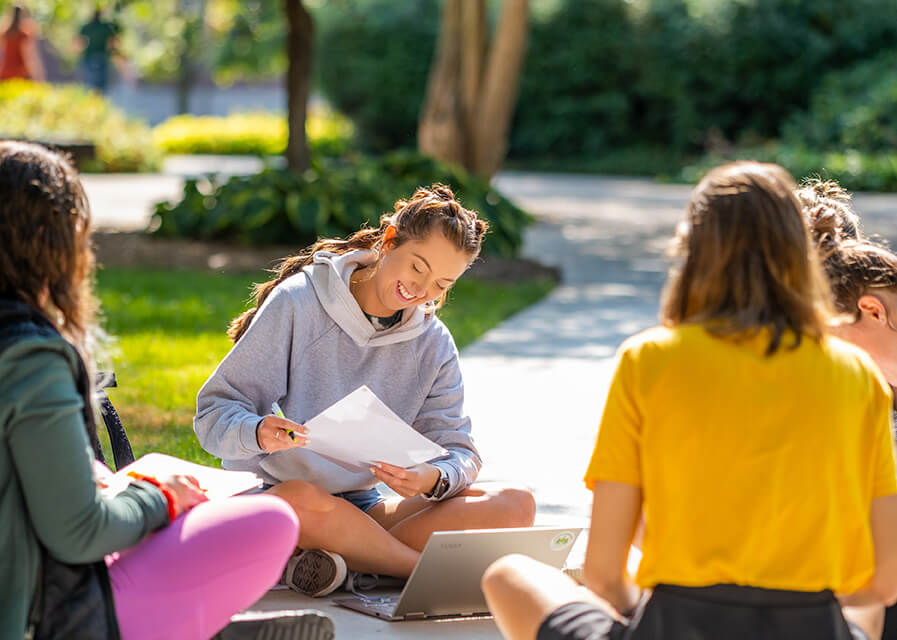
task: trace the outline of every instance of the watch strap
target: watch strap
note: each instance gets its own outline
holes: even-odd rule
[[[423,495],[428,500],[433,501],[437,501],[443,498],[447,494],[449,487],[449,478],[447,472],[440,467],[436,467],[439,472],[439,478],[430,493]]]

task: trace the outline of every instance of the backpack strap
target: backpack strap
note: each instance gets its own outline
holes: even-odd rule
[[[135,458],[122,422],[115,408],[104,389],[118,387],[114,372],[98,372],[95,381],[96,394],[101,415],[108,432],[116,469],[117,470],[133,462]]]

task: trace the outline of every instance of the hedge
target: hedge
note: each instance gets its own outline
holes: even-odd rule
[[[234,113],[226,117],[185,115],[174,116],[153,128],[153,140],[158,147],[167,153],[176,154],[214,154],[273,155],[282,154],[286,148],[288,136],[288,125],[284,115],[270,112]],[[311,152],[326,155],[342,155],[352,148],[354,139],[354,125],[344,116],[326,107],[309,107],[306,123],[306,134]]]
[[[81,171],[131,172],[156,170],[160,164],[161,156],[152,141],[150,130],[143,122],[128,117],[99,94],[74,85],[53,85],[22,80],[0,81],[0,136],[49,143],[87,142],[95,146],[96,158],[81,165]]]
[[[306,246],[320,237],[345,237],[365,225],[377,226],[381,213],[391,212],[396,199],[409,197],[417,187],[440,182],[450,186],[464,206],[476,211],[491,224],[484,251],[506,256],[513,256],[521,247],[523,230],[532,218],[490,187],[488,182],[457,167],[444,164],[414,152],[393,152],[377,157],[356,156],[340,162],[320,157],[315,159],[311,168],[300,175],[285,169],[269,168],[256,175],[233,177],[220,184],[213,178],[187,181],[180,203],[158,203],[152,225],[157,235],[207,240],[219,240],[255,245],[292,243],[298,247]]]

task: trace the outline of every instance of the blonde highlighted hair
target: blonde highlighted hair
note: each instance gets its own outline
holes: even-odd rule
[[[489,224],[478,218],[476,213],[461,206],[448,186],[441,184],[435,184],[428,187],[418,187],[409,200],[401,199],[395,202],[392,214],[382,214],[378,228],[363,228],[345,239],[322,239],[295,255],[283,259],[272,271],[276,276],[265,283],[256,284],[253,289],[256,305],[232,320],[227,334],[235,344],[245,332],[258,310],[276,286],[308,265],[312,264],[315,254],[322,251],[341,254],[360,249],[381,249],[388,226],[394,226],[397,232],[389,241],[394,248],[410,240],[423,240],[432,232],[437,230],[457,248],[467,254],[471,263],[479,254]],[[444,293],[437,306],[444,300]]]
[[[795,195],[797,186],[791,176],[778,165],[753,162],[738,162],[715,168],[704,177],[694,190],[678,232],[676,252],[682,263],[671,273],[662,303],[661,320],[667,326],[689,323],[701,323],[718,336],[749,336],[765,329],[769,331],[768,356],[779,350],[786,332],[794,335],[793,347],[798,347],[803,336],[821,339],[833,314],[829,290],[801,214],[801,206]]]

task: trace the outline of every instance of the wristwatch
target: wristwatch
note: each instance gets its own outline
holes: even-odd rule
[[[430,501],[439,501],[445,496],[449,488],[449,478],[447,473],[440,467],[436,467],[440,475],[433,488],[429,493],[424,494],[424,498]]]

